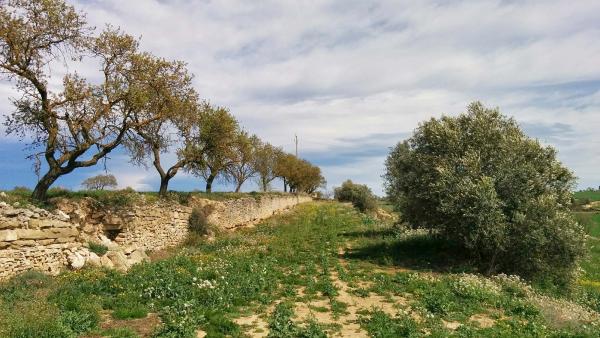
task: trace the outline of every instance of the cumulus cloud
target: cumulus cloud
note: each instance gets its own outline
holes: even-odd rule
[[[100,29],[107,23],[121,27],[131,34],[142,37],[141,47],[164,57],[186,61],[196,76],[194,82],[201,96],[217,104],[228,106],[248,130],[277,145],[293,151],[293,134],[299,134],[301,155],[323,166],[330,186],[337,185],[347,178],[368,183],[378,193],[382,192],[381,174],[387,148],[409,135],[420,122],[433,116],[459,114],[472,100],[480,100],[516,118],[531,135],[559,149],[559,156],[580,178],[580,186],[595,186],[600,180],[600,173],[596,170],[600,137],[596,130],[600,122],[600,23],[597,19],[599,1],[407,1],[385,0],[373,2],[339,0],[302,2],[225,0],[221,1],[159,0],[80,0],[72,3],[87,13],[89,22]],[[156,187],[150,172],[120,164],[137,172],[124,181]],[[4,82],[0,86],[0,113],[5,114],[10,105],[7,98],[11,87]],[[95,66],[86,64],[82,72],[94,76]],[[177,188],[194,184],[180,183]]]

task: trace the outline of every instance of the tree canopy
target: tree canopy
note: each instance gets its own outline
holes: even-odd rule
[[[118,184],[115,176],[111,174],[105,175],[99,175],[87,178],[82,182],[82,186],[83,186],[88,190],[103,190],[106,188],[116,188]]]
[[[568,208],[574,183],[574,175],[556,159],[556,151],[525,135],[514,120],[503,116],[498,109],[490,109],[475,101],[468,107],[467,112],[456,117],[445,116],[422,123],[409,140],[399,143],[387,157],[385,178],[387,193],[407,222],[414,226],[439,230],[439,234],[449,240],[462,246],[475,260],[484,271],[491,273],[499,271],[518,274],[528,279],[551,278],[557,283],[568,283],[583,252],[583,229],[574,221]]]
[[[313,191],[324,182],[319,169],[304,161],[292,160],[286,170],[280,165],[276,175],[277,159],[285,158],[282,151],[245,132],[227,108],[214,106],[200,99],[184,62],[168,60],[140,50],[138,39],[110,25],[98,32],[87,24],[85,16],[63,0],[0,0],[0,75],[14,83],[21,96],[12,100],[16,110],[4,120],[8,134],[15,134],[30,142],[30,155],[39,179],[31,195],[34,199],[45,200],[49,187],[58,179],[80,168],[94,166],[121,145],[127,149],[134,164],[146,166],[152,163],[160,177],[160,196],[166,195],[170,180],[183,168],[206,180],[206,191],[211,192],[214,179],[221,178],[234,183],[238,192],[247,180],[258,175],[263,191],[277,177],[284,178],[292,191]],[[99,74],[88,79],[74,70],[83,58],[98,65]],[[67,71],[60,81],[53,70],[58,65],[67,65]],[[176,152],[177,159],[169,165],[165,165],[162,154]],[[48,84],[61,82],[59,87]]]

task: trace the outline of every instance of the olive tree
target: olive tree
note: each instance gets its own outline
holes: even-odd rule
[[[486,273],[500,272],[515,273],[532,280],[546,279],[565,286],[571,281],[578,262],[583,253],[584,232],[581,226],[575,222],[569,210],[574,175],[558,161],[554,149],[526,136],[515,121],[502,115],[499,110],[486,108],[479,101],[469,105],[467,112],[456,117],[445,116],[439,119],[432,119],[421,124],[410,139],[397,145],[387,157],[385,178],[387,193],[400,211],[404,219],[415,226],[437,229],[441,236],[462,246]]]
[[[7,133],[30,139],[33,152],[29,157],[36,161],[36,171],[44,170],[32,194],[33,199],[44,200],[49,187],[60,177],[70,173],[77,168],[93,166],[120,145],[126,134],[134,127],[143,125],[157,119],[155,115],[141,113],[147,99],[147,91],[153,84],[157,75],[146,62],[152,57],[138,52],[138,40],[109,26],[98,36],[91,36],[92,30],[87,27],[84,16],[62,0],[0,0],[0,68],[5,78],[13,81],[21,96],[13,100],[16,110],[6,119]],[[78,60],[89,54],[100,66],[102,79],[96,85],[75,73],[67,73],[62,80],[62,88],[55,90],[49,86],[53,73],[50,66],[57,62],[64,62],[66,57]]]
[[[377,201],[375,196],[367,185],[363,185],[354,183],[350,180],[343,182],[341,186],[334,189],[334,198],[341,202],[350,202],[356,208],[362,212],[373,211],[377,208]]]
[[[99,175],[87,178],[82,182],[82,186],[83,186],[88,190],[103,190],[106,188],[113,188],[117,187],[117,180],[114,175],[110,174],[105,175]]]

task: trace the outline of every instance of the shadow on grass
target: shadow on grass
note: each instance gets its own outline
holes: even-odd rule
[[[379,230],[370,230],[347,233],[343,236],[359,239],[366,238],[371,241],[362,246],[358,246],[345,253],[343,257],[350,260],[360,260],[383,266],[440,272],[476,272],[474,266],[460,248],[446,241],[431,234],[415,234],[395,239],[390,238],[394,231],[387,229]],[[381,241],[375,242],[371,240],[381,238]]]

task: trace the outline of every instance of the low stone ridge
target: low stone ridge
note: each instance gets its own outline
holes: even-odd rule
[[[191,198],[187,205],[162,201],[151,204],[136,205],[124,208],[112,207],[108,208],[89,198],[78,200],[59,199],[55,201],[56,210],[50,211],[31,206],[11,205],[0,201],[0,280],[33,269],[56,275],[64,268],[79,269],[86,265],[101,266],[125,271],[133,265],[148,260],[147,250],[159,250],[181,244],[188,235],[188,220],[194,208],[200,208],[206,215],[208,222],[223,229],[229,230],[241,226],[250,225],[297,204],[311,200],[309,196],[283,195],[265,195],[257,198],[251,197],[220,201],[197,198]],[[108,251],[100,256],[88,249],[89,243],[96,243],[107,247]]]

